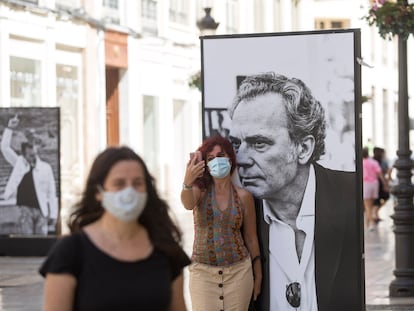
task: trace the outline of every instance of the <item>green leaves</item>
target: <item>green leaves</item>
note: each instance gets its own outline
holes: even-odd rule
[[[404,40],[407,40],[410,34],[414,34],[414,4],[410,4],[405,0],[399,0],[395,1],[379,1],[373,4],[367,15],[363,17],[371,27],[373,25],[377,26],[380,36],[385,39],[392,40],[393,36],[397,35]]]
[[[189,87],[193,88],[197,88],[200,92],[201,90],[201,71],[198,71],[190,77],[189,84],[188,82]]]

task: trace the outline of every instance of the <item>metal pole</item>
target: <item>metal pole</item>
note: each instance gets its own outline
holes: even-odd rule
[[[414,207],[413,203],[414,187],[411,182],[411,176],[412,162],[410,158],[411,152],[409,148],[409,128],[407,74],[407,42],[400,35],[398,39],[399,74],[398,119],[399,150],[397,152],[398,159],[394,165],[397,169],[398,185],[391,189],[392,193],[397,197],[397,202],[394,208],[394,214],[391,216],[394,222],[395,244],[395,261],[396,267],[394,271],[395,278],[390,284],[389,289],[390,297],[414,297]]]

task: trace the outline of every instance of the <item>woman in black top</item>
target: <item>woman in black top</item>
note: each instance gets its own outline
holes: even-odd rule
[[[72,234],[64,237],[58,241],[41,267],[39,272],[46,278],[45,285],[44,310],[48,311],[57,310],[101,310],[186,310],[183,294],[183,268],[191,262],[180,246],[181,234],[169,216],[167,203],[158,196],[153,179],[142,159],[128,147],[110,147],[96,157],[86,183],[86,188],[69,221],[69,227]]]

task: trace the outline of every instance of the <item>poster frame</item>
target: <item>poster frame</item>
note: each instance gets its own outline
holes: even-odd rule
[[[266,72],[265,68],[270,57],[263,56],[263,47],[269,47],[275,54],[275,63],[268,67],[276,68],[279,66],[285,68],[279,59],[288,57],[291,52],[293,59],[284,59],[288,63],[292,63],[297,60],[296,56],[301,54],[295,51],[295,47],[281,43],[289,42],[293,44],[302,40],[314,40],[311,38],[350,36],[351,45],[346,50],[350,55],[344,55],[350,65],[353,82],[353,88],[350,102],[353,106],[353,112],[348,114],[349,120],[353,127],[353,135],[352,164],[343,163],[341,167],[329,167],[329,160],[325,163],[329,168],[353,172],[355,177],[353,187],[354,216],[356,220],[355,227],[356,234],[354,238],[356,255],[352,259],[357,267],[355,274],[355,285],[358,293],[355,297],[354,305],[358,306],[358,310],[365,310],[365,287],[364,234],[362,188],[362,133],[361,104],[361,36],[360,29],[323,30],[271,33],[238,34],[234,35],[213,35],[200,37],[201,43],[201,75],[202,97],[202,140],[214,135],[227,136],[229,130],[224,126],[216,126],[232,122],[222,117],[217,117],[230,106],[232,100],[235,96],[239,85],[244,76]],[[287,76],[307,80],[312,80],[312,74],[302,73],[297,70],[277,72]],[[284,56],[277,58],[280,45],[286,51],[280,53]],[[231,85],[232,91],[226,91],[226,86]],[[332,51],[336,56],[337,48],[333,46]],[[255,62],[259,62],[258,69],[254,69]],[[256,204],[256,211],[261,207]],[[266,307],[258,310],[267,311]],[[226,70],[232,71],[227,75]],[[341,159],[341,163],[347,161]]]
[[[4,222],[0,223],[0,255],[17,256],[45,256],[49,249],[54,243],[61,230],[60,225],[61,194],[60,142],[60,107],[0,107],[0,136],[2,140],[6,127],[11,132],[10,147],[18,158],[22,155],[22,144],[27,143],[33,144],[39,159],[48,169],[42,172],[49,170],[49,174],[54,177],[49,179],[54,186],[50,188],[54,193],[48,201],[41,204],[48,209],[48,218],[47,234],[41,234],[37,232],[25,232],[19,221],[23,213],[17,205],[15,191],[6,198],[4,197],[6,185],[9,180],[14,167],[5,157],[2,152],[0,153],[1,183],[2,204]],[[18,121],[17,127],[8,128],[8,121],[15,117]],[[37,188],[44,187],[44,181],[39,180]],[[35,195],[40,201],[44,196]]]

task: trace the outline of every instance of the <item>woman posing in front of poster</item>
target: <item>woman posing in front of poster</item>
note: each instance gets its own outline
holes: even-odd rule
[[[256,299],[261,289],[262,273],[259,248],[256,227],[256,217],[253,197],[250,193],[234,184],[231,176],[236,166],[236,159],[233,147],[227,139],[219,136],[214,136],[205,140],[188,162],[185,174],[181,200],[185,208],[193,211],[195,233],[192,257],[193,264],[189,267],[190,275],[190,292],[193,311],[225,310],[230,311],[244,311],[248,310],[250,299]]]
[[[186,310],[183,294],[183,268],[191,262],[180,246],[181,234],[170,218],[167,204],[158,196],[154,181],[142,159],[129,147],[110,147],[98,155],[93,164],[86,183],[86,188],[70,219],[69,224],[72,234],[64,237],[58,241],[41,267],[40,272],[45,278],[44,311],[87,310],[139,310],[182,311]]]

